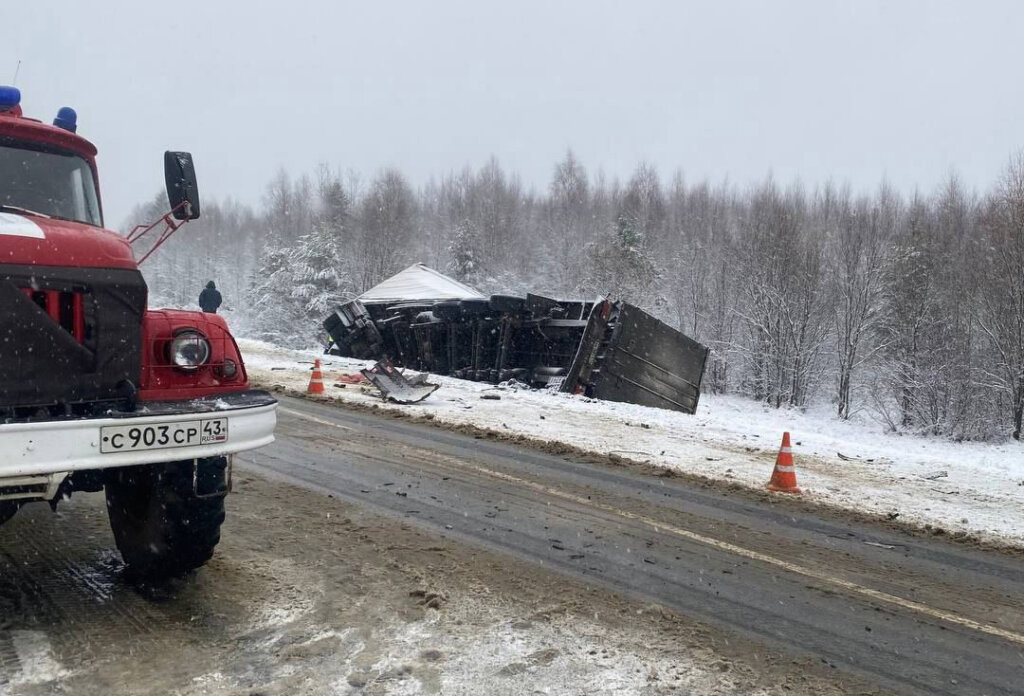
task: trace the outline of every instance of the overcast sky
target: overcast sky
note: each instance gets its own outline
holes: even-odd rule
[[[0,84],[11,82],[18,59],[25,114],[49,121],[63,104],[79,110],[80,133],[97,144],[108,226],[118,226],[133,205],[162,189],[162,150],[183,148],[194,152],[203,195],[260,204],[266,183],[281,165],[297,175],[322,162],[370,177],[383,166],[398,165],[418,186],[431,175],[482,164],[492,153],[531,186],[546,187],[555,161],[571,146],[589,169],[626,180],[639,159],[654,163],[666,179],[679,167],[688,178],[753,182],[772,172],[782,181],[848,181],[858,188],[873,188],[884,176],[905,191],[934,188],[954,168],[971,187],[985,188],[1024,141],[1024,2],[1003,2],[824,2],[658,2],[425,0],[402,2],[190,0],[103,2],[37,0],[5,3],[0,11]]]

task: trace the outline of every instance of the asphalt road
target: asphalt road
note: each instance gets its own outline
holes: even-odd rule
[[[297,484],[442,533],[455,540],[481,546],[678,611],[684,615],[800,657],[814,656],[834,668],[874,683],[884,692],[935,694],[1024,694],[1024,562],[1017,558],[840,519],[792,512],[784,507],[635,471],[475,438],[435,428],[301,400],[282,398],[276,444],[241,456],[241,467]]]

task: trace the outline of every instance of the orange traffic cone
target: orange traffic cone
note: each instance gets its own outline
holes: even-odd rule
[[[781,446],[771,478],[767,486],[769,491],[799,494],[803,492],[797,484],[796,473],[792,452],[789,432],[784,432]]]
[[[316,359],[307,390],[307,393],[312,394],[322,394],[325,392],[321,370],[320,361]]]

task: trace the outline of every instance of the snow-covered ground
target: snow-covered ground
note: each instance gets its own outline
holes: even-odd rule
[[[841,422],[829,413],[770,409],[743,397],[703,395],[696,416],[628,404],[598,401],[552,392],[508,389],[433,375],[430,380],[443,386],[419,405],[384,404],[375,390],[348,384],[344,389],[334,385],[339,376],[353,374],[372,363],[321,355],[315,351],[286,350],[256,341],[240,340],[250,379],[256,384],[305,390],[314,357],[324,364],[327,396],[342,402],[372,404],[412,414],[431,414],[438,423],[474,426],[572,446],[762,490],[771,473],[783,431],[791,432],[799,481],[807,498],[840,507],[880,515],[898,513],[901,520],[940,527],[1024,547],[1024,445],[1016,442],[965,443],[885,433],[880,425],[867,422]],[[499,400],[481,399],[483,394],[498,394]]]

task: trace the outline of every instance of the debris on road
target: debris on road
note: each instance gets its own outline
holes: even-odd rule
[[[866,541],[865,544],[871,546],[884,549],[891,550],[897,548],[893,545],[886,544],[875,542]]]
[[[926,480],[936,480],[940,478],[944,478],[948,477],[948,471],[943,470],[936,471],[924,474],[920,477]]]
[[[635,450],[618,449],[614,450],[610,450],[610,453],[617,454],[633,454],[640,455],[648,457],[653,457],[654,455],[648,452],[640,450]]]
[[[350,385],[366,384],[368,379],[360,373],[347,373],[337,376],[335,379],[335,385]]]
[[[421,375],[412,380],[408,379],[385,358],[379,361],[371,368],[362,370],[362,375],[378,389],[386,400],[401,404],[413,404],[421,401],[438,389],[440,385],[425,383],[425,375]]]
[[[428,608],[439,609],[443,603],[447,601],[447,597],[443,593],[435,592],[431,592],[421,589],[409,591],[409,597],[421,599],[420,604]]]

